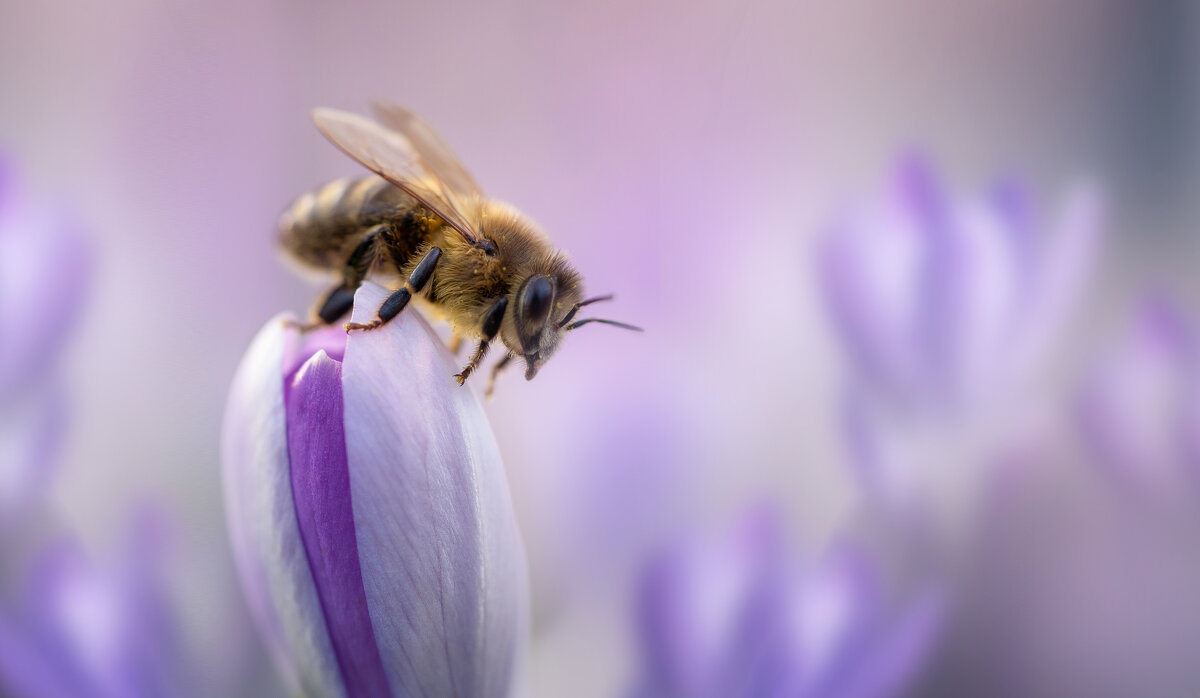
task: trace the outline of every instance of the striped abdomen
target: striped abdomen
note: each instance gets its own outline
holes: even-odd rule
[[[279,222],[279,237],[281,245],[293,259],[307,267],[338,272],[342,270],[350,254],[369,229],[382,223],[392,223],[397,239],[389,248],[397,256],[407,257],[415,252],[423,234],[421,226],[413,224],[414,215],[424,211],[410,196],[380,177],[373,175],[358,179],[345,178],[333,181],[298,198],[282,215]],[[399,267],[406,259],[393,259]]]

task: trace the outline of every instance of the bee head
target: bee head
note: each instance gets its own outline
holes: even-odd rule
[[[592,303],[612,299],[611,294],[582,300],[581,278],[561,257],[555,257],[551,268],[530,275],[522,280],[509,297],[510,321],[504,323],[504,341],[512,354],[523,357],[526,365],[525,378],[531,381],[540,368],[557,350],[564,334],[588,323],[597,322],[639,331],[636,327],[611,320],[591,318],[575,321],[575,316],[581,308]]]
[[[526,365],[525,377],[531,381],[545,361],[554,354],[560,343],[563,330],[555,320],[556,308],[562,307],[563,302],[574,303],[572,290],[560,287],[558,275],[532,274],[518,287],[513,312],[513,324],[519,349],[510,345],[510,348],[524,357]]]

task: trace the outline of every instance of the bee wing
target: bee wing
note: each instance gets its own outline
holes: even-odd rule
[[[424,164],[419,150],[407,136],[384,127],[364,117],[339,110],[320,108],[313,111],[313,120],[320,131],[337,147],[365,166],[415,198],[454,228],[470,243],[475,243],[477,232],[466,211],[466,200]]]
[[[407,137],[417,152],[426,170],[444,182],[457,194],[464,197],[482,196],[480,187],[452,149],[429,123],[404,107],[382,101],[375,101],[371,108],[379,123]]]

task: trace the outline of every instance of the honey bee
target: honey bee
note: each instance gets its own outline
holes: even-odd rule
[[[461,386],[476,371],[493,340],[499,337],[508,351],[492,370],[487,392],[490,396],[497,374],[516,357],[524,359],[526,380],[531,380],[558,348],[564,333],[594,322],[640,331],[636,326],[600,318],[575,319],[581,307],[611,299],[611,295],[583,298],[582,277],[531,221],[509,205],[484,196],[473,177],[430,125],[403,107],[379,102],[373,107],[377,122],[355,114],[326,108],[313,111],[315,126],[335,145],[375,174],[356,179],[340,179],[301,196],[280,216],[279,240],[287,255],[304,268],[341,274],[341,281],[316,304],[312,327],[335,323],[352,308],[355,290],[370,275],[394,288],[370,323],[345,323],[346,331],[370,331],[392,320],[414,299],[434,316],[448,321],[454,333],[453,350],[467,337],[478,341],[465,367],[454,377]]]

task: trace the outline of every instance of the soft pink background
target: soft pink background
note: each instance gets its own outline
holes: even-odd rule
[[[879,186],[896,153],[912,147],[931,155],[957,190],[978,190],[996,170],[1024,174],[1048,207],[1078,175],[1097,178],[1110,194],[1112,256],[1104,269],[1096,325],[1124,311],[1120,292],[1146,278],[1191,298],[1195,256],[1200,12],[1136,2],[957,2],[866,3],[731,2],[255,3],[128,0],[92,4],[51,1],[8,4],[0,28],[0,144],[35,189],[88,223],[99,257],[83,320],[67,356],[73,419],[63,470],[51,495],[55,508],[97,552],[107,549],[133,503],[158,498],[176,519],[182,551],[175,577],[192,634],[212,645],[239,601],[224,526],[217,460],[218,431],[229,379],[254,330],[280,309],[304,310],[318,292],[282,267],[272,243],[277,213],[305,189],[360,169],[318,136],[307,115],[316,105],[361,110],[376,96],[410,105],[438,126],[487,190],[527,211],[576,260],[592,291],[618,294],[602,315],[646,326],[643,336],[595,326],[578,332],[532,384],[507,375],[488,409],[505,456],[533,570],[536,616],[530,682],[535,695],[613,696],[630,672],[624,592],[630,566],[644,546],[683,526],[718,523],[765,492],[784,504],[804,548],[814,550],[845,516],[854,493],[831,414],[843,366],[815,293],[810,241],[833,212]]]

